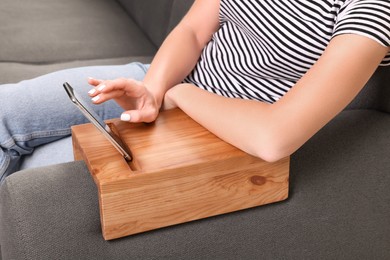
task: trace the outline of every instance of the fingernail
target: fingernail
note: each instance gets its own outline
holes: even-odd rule
[[[102,91],[106,86],[104,84],[100,86],[98,88],[99,91]]]
[[[87,93],[91,95],[95,93],[96,91],[94,88],[92,89]]]
[[[123,121],[130,121],[131,117],[129,114],[127,114],[123,113],[122,115],[121,113],[121,118],[119,118]]]
[[[93,80],[95,78],[89,77],[88,78],[89,80]]]
[[[100,98],[100,96],[96,96],[92,98],[92,101],[95,102],[99,100]]]

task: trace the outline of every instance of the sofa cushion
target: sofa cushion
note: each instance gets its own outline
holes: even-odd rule
[[[157,1],[153,0],[118,0],[118,1],[134,19],[137,24],[141,27],[156,46],[160,46],[160,45],[166,36],[181,19],[193,2],[195,0],[161,0]]]
[[[140,29],[116,1],[104,0],[70,0],[66,1],[60,0],[38,0],[34,1],[2,0],[0,7],[0,62],[14,62],[40,64],[44,64],[79,60],[100,59],[135,56],[152,56],[156,49]]]
[[[84,163],[78,162],[18,172],[8,177],[0,189],[0,241],[3,259],[213,259],[390,259],[390,252],[388,246],[390,239],[390,159],[390,115],[380,112],[364,110],[351,110],[343,112],[319,132],[291,157],[290,196],[286,201],[144,233],[108,242],[103,240],[100,228],[97,190]]]

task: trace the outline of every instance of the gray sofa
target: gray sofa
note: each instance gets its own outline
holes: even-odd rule
[[[161,229],[110,241],[104,241],[101,235],[96,188],[84,163],[80,161],[23,170],[9,176],[0,188],[0,247],[2,259],[284,259],[390,259],[390,68],[379,68],[362,92],[346,109],[296,152],[291,157],[289,200],[282,202]],[[0,83],[15,82],[68,67],[105,64],[121,64],[133,61],[149,62],[165,35],[177,22],[193,1],[175,0],[49,0],[24,1],[0,0]]]

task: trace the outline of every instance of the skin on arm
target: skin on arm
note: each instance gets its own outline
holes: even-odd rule
[[[180,83],[191,71],[200,57],[201,52],[204,47],[210,40],[213,34],[219,28],[219,0],[196,0],[186,15],[174,30],[169,34],[156,54],[146,75],[142,83],[131,79],[101,80],[93,79],[89,79],[89,83],[96,87],[89,92],[92,100],[95,104],[99,104],[113,98],[126,112],[131,117],[130,122],[151,122],[155,120],[157,116],[167,90]]]
[[[180,84],[168,91],[166,95],[166,105],[172,107],[177,106],[195,120],[219,137],[244,151],[268,161],[276,161],[293,153],[344,108],[351,102],[372,75],[389,49],[366,37],[350,34],[345,34],[333,38],[321,57],[285,96],[273,104],[268,104],[256,101],[226,98],[207,92],[189,84]]]

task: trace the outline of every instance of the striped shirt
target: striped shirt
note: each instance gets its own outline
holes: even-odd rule
[[[220,27],[214,34],[210,42],[205,46],[195,67],[184,82],[192,83],[201,88],[225,97],[250,99],[273,103],[282,97],[311,67],[319,58],[332,38],[341,34],[356,34],[366,36],[385,46],[390,46],[390,0],[289,0],[221,0],[219,13]],[[390,65],[390,52],[381,63],[382,67]]]

